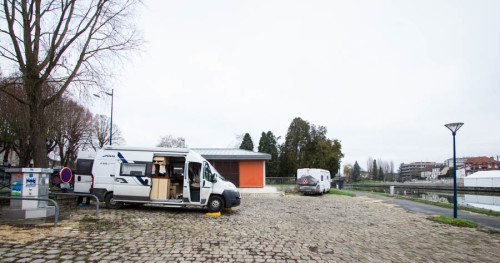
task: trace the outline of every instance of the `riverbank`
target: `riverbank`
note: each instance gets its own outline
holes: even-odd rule
[[[447,181],[440,182],[442,181],[430,181],[408,182],[403,183],[395,182],[374,183],[366,184],[347,184],[343,185],[343,188],[351,189],[358,188],[370,187],[377,188],[388,188],[392,186],[399,188],[413,189],[422,190],[447,191],[453,191],[453,183],[451,180],[451,184],[448,179]],[[466,187],[461,184],[457,184],[457,191],[464,192],[471,192],[469,193],[478,192],[496,193],[500,194],[500,188],[496,187]]]
[[[375,192],[371,191],[355,190],[347,190],[350,192],[359,192],[383,196],[390,198],[402,199],[405,200],[417,202],[424,204],[432,205],[445,208],[452,209],[453,209],[454,205],[450,203],[446,203],[430,201],[422,199],[398,195],[393,195],[385,193]],[[500,217],[500,212],[496,211],[490,210],[459,205],[456,209],[460,210],[487,215]]]
[[[359,191],[355,191],[349,190],[359,196],[363,196],[376,199],[388,204],[398,205],[400,207],[412,212],[416,212],[431,215],[443,215],[451,217],[453,216],[453,207],[450,208],[436,205],[436,203],[425,203],[420,200],[411,200],[394,196],[386,195],[382,195],[378,193],[371,193]],[[485,210],[480,209],[472,211],[466,211],[470,209],[466,207],[459,207],[458,214],[458,218],[467,219],[489,229],[500,230],[500,213],[492,211],[494,213],[488,214],[478,214],[481,212],[485,212]]]

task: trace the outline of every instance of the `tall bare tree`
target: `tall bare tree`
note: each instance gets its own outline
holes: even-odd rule
[[[29,108],[29,136],[35,167],[48,167],[46,136],[47,124],[44,117],[44,109],[64,94],[71,87],[80,87],[86,90],[92,87],[103,87],[104,81],[109,76],[104,72],[111,72],[109,61],[118,56],[123,55],[123,51],[134,49],[140,44],[133,22],[130,17],[137,0],[123,0],[119,1],[103,0],[86,1],[66,0],[4,0],[0,13],[0,57],[3,65],[10,62],[11,74],[9,80],[1,84],[0,91],[4,92]],[[10,91],[9,87],[14,87],[23,86],[24,96]],[[44,90],[49,86],[56,89],[49,97],[44,97]]]
[[[87,144],[95,151],[101,148],[110,143],[110,119],[105,115],[98,115],[98,114],[93,117],[90,133],[90,136],[88,137]],[[119,145],[124,143],[124,139],[121,134],[121,131],[117,125],[113,123],[113,134],[112,132],[113,140],[113,145]]]
[[[367,161],[367,173],[372,174],[373,170],[373,167],[374,159],[370,156]]]

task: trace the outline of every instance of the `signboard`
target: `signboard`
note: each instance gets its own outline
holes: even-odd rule
[[[62,182],[66,183],[70,182],[72,178],[72,174],[71,169],[65,167],[61,169],[60,174],[60,178]]]
[[[22,175],[19,173],[18,172],[14,178],[12,178],[11,188],[12,187],[11,195],[13,195],[20,196],[22,192],[22,183],[23,183],[22,179]]]

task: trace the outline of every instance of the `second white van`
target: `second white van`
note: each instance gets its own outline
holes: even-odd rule
[[[300,192],[307,194],[321,194],[326,193],[330,191],[331,178],[330,173],[328,170],[312,168],[303,168],[297,170],[297,187]]]

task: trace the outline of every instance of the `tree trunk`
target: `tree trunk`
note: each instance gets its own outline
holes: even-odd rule
[[[5,163],[5,164],[9,162],[10,146],[9,146],[5,149],[4,154],[3,163]]]
[[[33,153],[34,167],[41,168],[48,168],[49,166],[47,155],[46,136],[46,126],[44,118],[44,108],[39,105],[31,105],[30,108],[30,136]]]
[[[47,155],[47,147],[46,143],[47,127],[44,114],[45,110],[45,105],[43,105],[43,85],[35,66],[31,67],[32,71],[25,75],[24,80],[25,90],[28,99],[29,109],[29,139],[33,154],[34,167],[41,168],[48,168],[49,166]]]

